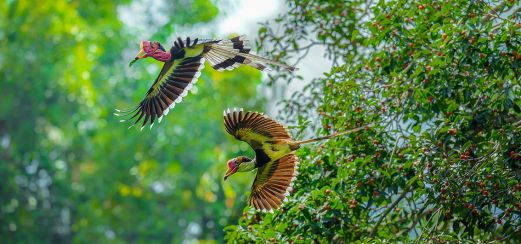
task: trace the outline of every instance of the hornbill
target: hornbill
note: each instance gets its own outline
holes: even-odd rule
[[[232,159],[227,162],[227,170],[224,176],[224,180],[237,172],[245,172],[258,169],[256,176],[251,189],[251,193],[248,201],[250,206],[254,206],[258,210],[265,210],[278,209],[282,202],[289,193],[293,179],[297,176],[298,160],[293,152],[303,144],[309,143],[332,138],[361,130],[370,126],[368,125],[339,133],[321,137],[306,140],[298,141],[293,140],[285,127],[278,122],[260,113],[254,112],[244,112],[243,109],[230,111],[229,109],[223,113],[225,127],[226,131],[237,139],[248,143],[256,153],[254,159],[244,156],[240,156]]]
[[[245,36],[238,36],[230,39],[215,40],[211,39],[190,39],[189,37],[184,40],[178,38],[168,52],[159,42],[143,41],[140,44],[140,50],[134,60],[130,62],[129,67],[138,60],[144,58],[151,57],[159,61],[165,62],[158,76],[146,94],[145,98],[135,107],[127,110],[117,110],[116,115],[121,116],[129,116],[131,117],[120,121],[123,122],[137,118],[129,128],[135,125],[142,119],[144,119],[141,129],[150,121],[150,127],[152,127],[156,119],[160,122],[165,115],[174,107],[176,103],[180,103],[184,97],[197,81],[206,60],[216,71],[231,70],[236,68],[242,63],[262,71],[267,68],[264,64],[269,64],[284,68],[290,71],[294,71],[297,68],[262,57],[250,53],[250,49],[249,42]]]

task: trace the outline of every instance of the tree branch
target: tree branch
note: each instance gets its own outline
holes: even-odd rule
[[[396,206],[406,195],[411,189],[412,191],[412,186],[402,192],[398,198],[388,207],[382,215],[382,216],[376,224],[372,230],[369,235],[370,238],[373,237],[379,226],[385,218]]]
[[[506,0],[495,7],[491,9],[489,5],[485,3],[490,9],[490,10],[484,17],[482,22],[486,22],[492,19],[492,17],[496,17],[499,16],[497,11],[503,9],[506,4]]]

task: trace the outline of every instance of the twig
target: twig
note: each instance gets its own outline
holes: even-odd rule
[[[490,8],[491,7],[487,4],[483,2],[485,4],[489,7],[490,10],[485,16],[483,19],[483,22],[489,21],[492,17],[497,17],[498,15],[498,10],[503,9],[506,4],[506,1],[505,1],[493,8]]]
[[[428,206],[428,204],[425,204],[418,212],[417,216],[413,221],[411,225],[405,230],[397,234],[400,235],[405,234],[410,232],[417,224],[422,217],[428,212],[424,212],[425,210]]]
[[[385,211],[382,215],[382,217],[381,217],[373,228],[369,235],[369,237],[373,237],[375,233],[379,226],[385,218],[396,206],[406,195],[411,189],[412,191],[412,186],[404,190],[400,195]]]

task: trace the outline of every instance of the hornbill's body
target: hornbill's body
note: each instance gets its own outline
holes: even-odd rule
[[[228,169],[224,177],[224,181],[231,175],[237,172],[244,172],[258,169],[256,177],[252,186],[249,203],[259,210],[265,210],[278,209],[290,189],[292,181],[297,174],[298,161],[293,151],[297,150],[302,144],[333,138],[337,136],[361,130],[367,126],[354,129],[337,134],[301,141],[293,141],[286,128],[281,124],[257,112],[243,112],[242,109],[231,111],[229,110],[224,112],[224,124],[227,132],[239,140],[247,142],[252,147],[255,152],[255,156],[253,159],[243,156],[232,159],[228,161]]]
[[[136,107],[129,110],[123,111],[118,110],[117,115],[128,115],[132,117],[123,121],[127,121],[137,117],[132,126],[136,124],[144,118],[142,129],[149,120],[152,127],[156,119],[160,122],[162,119],[175,104],[181,102],[184,97],[197,81],[206,60],[215,69],[219,71],[236,69],[240,64],[245,64],[260,70],[266,70],[265,64],[271,64],[292,71],[296,68],[264,58],[250,53],[249,41],[243,36],[238,36],[233,38],[224,40],[196,39],[192,40],[188,37],[186,40],[178,39],[169,51],[166,51],[159,42],[155,42],[145,41],[141,42],[141,49],[137,56],[130,64],[131,65],[139,59],[151,57],[164,63],[163,67],[155,81],[148,91],[145,97]]]

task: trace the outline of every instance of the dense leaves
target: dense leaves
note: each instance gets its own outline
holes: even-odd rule
[[[334,65],[331,70],[283,103],[281,118],[292,124],[299,124],[298,131],[313,130],[315,135],[328,134],[375,122],[372,128],[299,151],[302,165],[292,193],[282,210],[271,213],[257,213],[248,207],[237,225],[227,227],[227,240],[253,240],[260,241],[281,240],[290,242],[376,240],[414,240],[447,241],[480,239],[485,240],[515,240],[521,238],[521,89],[520,82],[521,48],[521,17],[519,1],[354,1],[297,0],[288,2],[288,11],[260,29],[261,46],[274,45],[272,56],[305,58],[311,48],[321,48]],[[272,81],[298,78],[281,75],[271,77]]]
[[[240,68],[234,72],[217,73],[208,66],[193,92],[187,96],[183,103],[175,107],[161,123],[141,132],[135,128],[127,130],[128,124],[119,123],[119,118],[113,115],[114,109],[129,107],[142,99],[159,71],[159,63],[151,60],[141,62],[130,69],[128,63],[138,51],[141,38],[157,40],[170,47],[180,25],[187,27],[214,19],[219,11],[209,0],[170,1],[165,5],[158,6],[146,1],[20,1],[0,1],[0,243],[107,243],[150,242],[165,243],[196,239],[223,240],[223,227],[237,219],[245,204],[244,197],[236,194],[234,188],[242,190],[249,183],[237,180],[234,185],[221,185],[226,159],[240,153],[242,149],[223,137],[222,112],[226,107],[241,105],[254,109],[261,105],[255,94],[261,73],[251,68]],[[124,25],[125,11],[131,11],[130,15],[146,28]],[[155,36],[135,36],[143,29]],[[213,37],[212,33],[199,33],[204,38]],[[149,14],[132,14],[132,11],[142,11]]]

